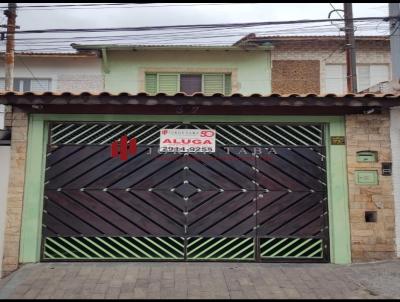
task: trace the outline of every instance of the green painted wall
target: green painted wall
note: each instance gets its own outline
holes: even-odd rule
[[[141,68],[208,68],[206,69],[224,68],[237,69],[238,73],[238,88],[239,92],[246,95],[255,93],[266,94],[271,93],[271,76],[270,51],[263,50],[257,51],[252,51],[192,50],[188,51],[182,50],[165,50],[161,51],[157,50],[147,51],[140,50],[136,51],[109,51],[107,53],[107,61],[109,73],[105,73],[105,90],[113,93],[128,92],[134,94],[140,92],[140,78],[139,73]]]
[[[351,262],[349,214],[347,183],[346,150],[346,145],[339,145],[331,146],[329,136],[345,136],[345,126],[344,117],[296,116],[183,116],[123,115],[49,115],[35,114],[30,116],[28,139],[28,149],[23,214],[20,257],[20,262],[24,263],[33,262],[38,262],[40,258],[41,228],[43,201],[44,168],[46,159],[47,121],[130,121],[143,122],[166,121],[185,122],[189,121],[196,122],[313,122],[326,124],[327,167],[328,177],[328,195],[331,263],[346,264]]]

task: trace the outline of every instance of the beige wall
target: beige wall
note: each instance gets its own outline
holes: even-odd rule
[[[25,172],[26,153],[27,147],[28,125],[28,117],[26,113],[18,112],[14,111],[12,115],[12,129],[11,150],[10,169],[7,199],[6,222],[4,240],[4,249],[2,268],[2,276],[5,276],[18,268],[20,238],[22,213]]]
[[[382,176],[381,169],[382,162],[391,162],[389,112],[381,114],[361,115],[350,115],[346,116],[346,135],[348,171],[350,216],[351,233],[352,261],[366,261],[388,259],[395,256],[395,220],[393,188],[391,176]],[[355,180],[355,170],[377,170],[379,177],[379,184],[374,186],[358,185]],[[356,151],[371,150],[378,151],[378,162],[374,163],[359,163],[356,159]],[[365,223],[365,211],[377,211],[377,222]]]
[[[1,277],[2,265],[3,254],[4,242],[4,232],[6,224],[6,206],[8,187],[9,178],[10,156],[10,146],[0,146],[0,205],[0,275]]]

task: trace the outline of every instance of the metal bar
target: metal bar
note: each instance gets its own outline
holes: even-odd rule
[[[48,238],[47,236],[46,241],[49,241],[56,245],[62,249],[66,252],[77,258],[79,258],[79,256],[78,256],[74,253],[71,251],[67,249],[62,245],[60,244],[56,241],[49,237]]]
[[[76,143],[76,144],[80,144],[82,142],[95,135],[102,131],[110,126],[111,125],[107,125],[105,126],[93,133],[81,140],[77,142]]]
[[[108,142],[115,140],[113,139],[117,137],[125,131],[126,131],[134,126],[132,125],[130,125],[112,136],[101,142],[100,143],[100,144],[104,144]]]
[[[76,136],[65,142],[64,143],[64,144],[68,144],[69,143],[75,139],[76,139],[81,136],[93,129],[97,127],[97,125],[93,125],[93,126],[87,129],[80,133]]]
[[[91,144],[96,142],[99,139],[114,131],[120,127],[121,127],[121,125],[117,125],[117,126],[108,131],[104,133],[98,137],[97,137],[93,140],[87,143],[87,144]]]
[[[86,126],[85,124],[80,126],[79,127],[72,131],[67,133],[67,134],[51,142],[53,143],[51,144],[55,144],[65,138],[71,135],[85,126]]]

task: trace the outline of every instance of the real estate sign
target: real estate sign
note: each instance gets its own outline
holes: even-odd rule
[[[215,140],[216,136],[216,130],[212,129],[160,129],[160,152],[215,152],[215,148],[216,144]]]

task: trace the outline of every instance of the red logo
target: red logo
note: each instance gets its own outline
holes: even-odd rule
[[[126,135],[125,135],[120,138],[120,139],[113,142],[112,141],[111,148],[111,156],[113,157],[117,157],[119,156],[121,160],[127,160],[128,158],[128,153],[132,155],[136,154],[137,148],[137,143],[136,138],[132,138],[128,143],[128,139]]]
[[[165,135],[168,133],[168,129],[163,129],[165,130],[161,130],[161,132],[164,136]]]

